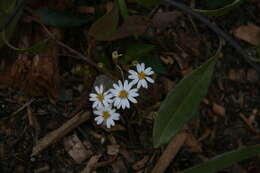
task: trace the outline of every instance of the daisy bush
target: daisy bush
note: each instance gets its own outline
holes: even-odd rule
[[[119,80],[118,82],[113,84],[113,88],[109,89],[110,90],[105,91],[103,85],[95,86],[95,93],[91,93],[89,100],[93,102],[92,104],[93,112],[95,116],[95,120],[98,125],[105,125],[108,129],[115,125],[115,121],[120,120],[120,114],[116,112],[118,108],[119,109],[129,109],[132,104],[137,104],[137,99],[135,98],[139,96],[138,90],[141,88],[148,88],[148,83],[155,83],[151,76],[154,72],[151,67],[145,68],[145,64],[141,63],[136,65],[136,70],[129,69],[128,73],[130,74],[127,79],[123,81]]]

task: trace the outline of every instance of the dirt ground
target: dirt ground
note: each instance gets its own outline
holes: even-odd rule
[[[149,30],[141,37],[130,37],[112,41],[98,42],[84,35],[86,31],[81,28],[71,29],[60,29],[49,27],[49,31],[56,32],[61,41],[72,48],[90,57],[94,57],[96,62],[102,62],[107,65],[106,69],[98,70],[82,59],[75,55],[71,55],[68,50],[54,42],[50,42],[44,51],[36,54],[30,53],[20,54],[10,49],[6,46],[1,49],[1,64],[6,64],[0,68],[0,172],[7,173],[85,173],[89,172],[106,173],[122,173],[127,172],[150,173],[158,162],[167,145],[154,149],[152,143],[152,131],[155,114],[167,94],[185,75],[194,70],[216,52],[219,42],[219,37],[204,24],[183,12],[167,6],[162,6],[152,9],[140,10],[133,4],[131,8],[133,14],[148,14],[151,10],[166,12],[173,11],[178,13],[178,18],[162,28]],[[245,146],[251,146],[260,143],[260,90],[259,75],[253,67],[246,63],[239,53],[226,42],[222,49],[222,56],[218,62],[207,95],[201,103],[196,117],[188,122],[181,134],[185,134],[185,140],[180,143],[176,156],[172,158],[165,172],[170,173],[179,171],[189,168],[220,154],[229,151]],[[142,90],[137,104],[130,109],[121,112],[122,118],[116,125],[110,129],[97,125],[94,120],[89,95],[93,90],[93,86],[98,83],[107,83],[115,81],[112,77],[120,78],[120,71],[112,64],[111,55],[115,50],[122,54],[126,54],[129,44],[141,43],[155,45],[151,58],[157,57],[161,64],[155,67],[158,72],[154,75],[155,83],[147,90]],[[251,24],[260,26],[260,3],[256,1],[249,1],[225,16],[207,18],[229,34],[247,51],[253,53],[256,57],[255,46],[234,36],[234,31],[241,26]],[[47,37],[41,26],[30,19],[30,14],[27,10],[21,18],[19,29],[15,32],[12,43],[18,47],[21,41],[26,42],[41,40]],[[218,173],[260,173],[260,159],[258,155],[226,168]],[[29,3],[28,7],[43,8],[42,3]],[[123,71],[126,71],[128,61],[121,62]],[[75,8],[74,6],[66,5],[57,8]],[[106,63],[103,59],[107,57],[111,58]],[[196,6],[203,7],[201,2]],[[55,6],[51,3],[45,6]],[[190,5],[190,0],[185,2]]]

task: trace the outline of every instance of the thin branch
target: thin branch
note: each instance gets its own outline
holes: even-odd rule
[[[167,0],[165,1],[177,8],[193,16],[205,24],[218,35],[228,42],[229,42],[232,47],[236,49],[237,52],[241,54],[246,62],[254,68],[260,75],[260,65],[253,62],[248,58],[250,55],[249,56],[240,45],[230,36],[223,31],[216,25],[210,22],[208,19],[201,15],[195,12],[190,8],[182,4],[177,2],[174,0]]]

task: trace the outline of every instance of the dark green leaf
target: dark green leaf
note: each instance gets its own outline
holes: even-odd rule
[[[45,49],[47,44],[49,40],[50,39],[46,39],[38,43],[31,47],[22,49],[21,48],[17,48],[10,44],[7,39],[4,32],[3,34],[2,32],[2,38],[4,43],[10,48],[20,53],[36,53],[40,52]]]
[[[233,2],[235,0],[203,0],[203,4],[201,5],[203,5],[208,9],[215,9],[223,7]]]
[[[207,15],[215,16],[219,16],[227,14],[227,13],[241,5],[244,1],[245,0],[234,0],[232,3],[220,8],[212,10],[208,10],[194,9],[193,10],[199,13]]]
[[[223,169],[235,163],[243,160],[249,158],[258,154],[260,154],[260,145],[254,145],[256,146],[246,147],[248,148],[243,148],[222,154],[215,157],[197,166],[190,168],[178,173],[213,173]]]
[[[119,19],[119,13],[118,4],[115,2],[113,7],[111,11],[106,14],[98,20],[91,26],[89,31],[88,34],[92,36],[97,40],[105,40],[109,38],[115,31],[117,27]]]
[[[139,61],[145,63],[146,66],[148,67],[148,66],[152,68],[153,69],[155,73],[160,74],[167,74],[167,72],[164,65],[158,56],[154,55],[150,55],[149,57],[144,58],[140,58]]]
[[[134,43],[132,44],[128,44],[128,48],[125,54],[125,56],[134,57],[132,58],[137,58],[147,56],[150,52],[154,50],[155,46],[150,44],[138,43]]]
[[[3,21],[7,16],[11,14],[15,7],[16,1],[17,0],[9,0],[7,1],[1,1],[0,4],[0,12],[2,12],[0,16],[0,21]],[[6,35],[6,40],[9,40],[11,37],[20,18],[22,13],[23,9],[20,9],[20,11],[18,13],[7,28],[5,29]],[[0,49],[4,44],[4,42],[2,38],[3,33],[1,31],[0,36]]]
[[[55,27],[67,28],[72,27],[78,27],[83,25],[89,22],[89,17],[85,15],[79,14],[81,15],[77,15],[66,11],[52,10],[36,10],[38,11],[34,11],[41,17],[43,23],[46,25],[52,26]]]
[[[164,1],[162,0],[136,0],[137,3],[145,7],[150,7],[154,6],[159,5]]]
[[[125,21],[127,19],[129,15],[128,12],[127,6],[125,0],[118,0],[119,7],[121,15],[124,19]]]
[[[212,57],[205,63],[197,69],[189,74],[177,84],[175,88],[173,88],[162,103],[155,120],[153,131],[153,138],[154,146],[157,147],[168,142],[180,131],[184,124],[194,116],[201,101],[205,96],[213,73],[215,64],[217,59],[216,57]]]

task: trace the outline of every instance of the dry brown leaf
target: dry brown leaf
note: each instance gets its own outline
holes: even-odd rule
[[[107,148],[107,154],[110,155],[118,155],[120,147],[118,144],[114,144],[112,145],[108,145]]]
[[[99,159],[102,155],[103,154],[97,154],[99,155],[95,155],[91,157],[86,166],[81,172],[82,173],[91,173],[92,171],[95,167],[95,166]]]
[[[47,94],[52,100],[56,100],[58,96],[59,87],[59,83],[60,77],[59,78],[58,57],[58,52],[59,50],[58,45],[50,41],[45,50],[32,57],[27,54],[19,54],[17,59],[13,61],[8,61],[5,66],[5,67],[0,73],[0,84],[6,85],[10,87],[19,88],[35,96],[43,96]],[[39,42],[46,39],[43,33],[40,32],[35,34],[35,35],[31,33],[31,37],[34,37],[29,39],[32,40],[28,45],[33,45],[32,43]]]
[[[213,106],[212,110],[213,108],[213,112],[214,112],[219,115],[224,116],[225,116],[225,112],[226,112],[224,107],[218,104],[214,103]]]
[[[132,165],[132,168],[137,171],[138,170],[144,167],[145,167],[145,165],[149,160],[149,156],[147,155],[143,157],[144,158],[138,161]]]
[[[80,163],[85,160],[92,155],[92,152],[90,150],[86,150],[83,143],[80,140],[76,134],[74,134],[65,138],[64,139],[64,145],[65,149],[74,160],[78,163]]]
[[[247,25],[241,26],[234,30],[234,34],[237,38],[245,41],[251,44],[256,46],[259,45],[260,41],[260,27],[257,26],[253,24],[251,24]]]

